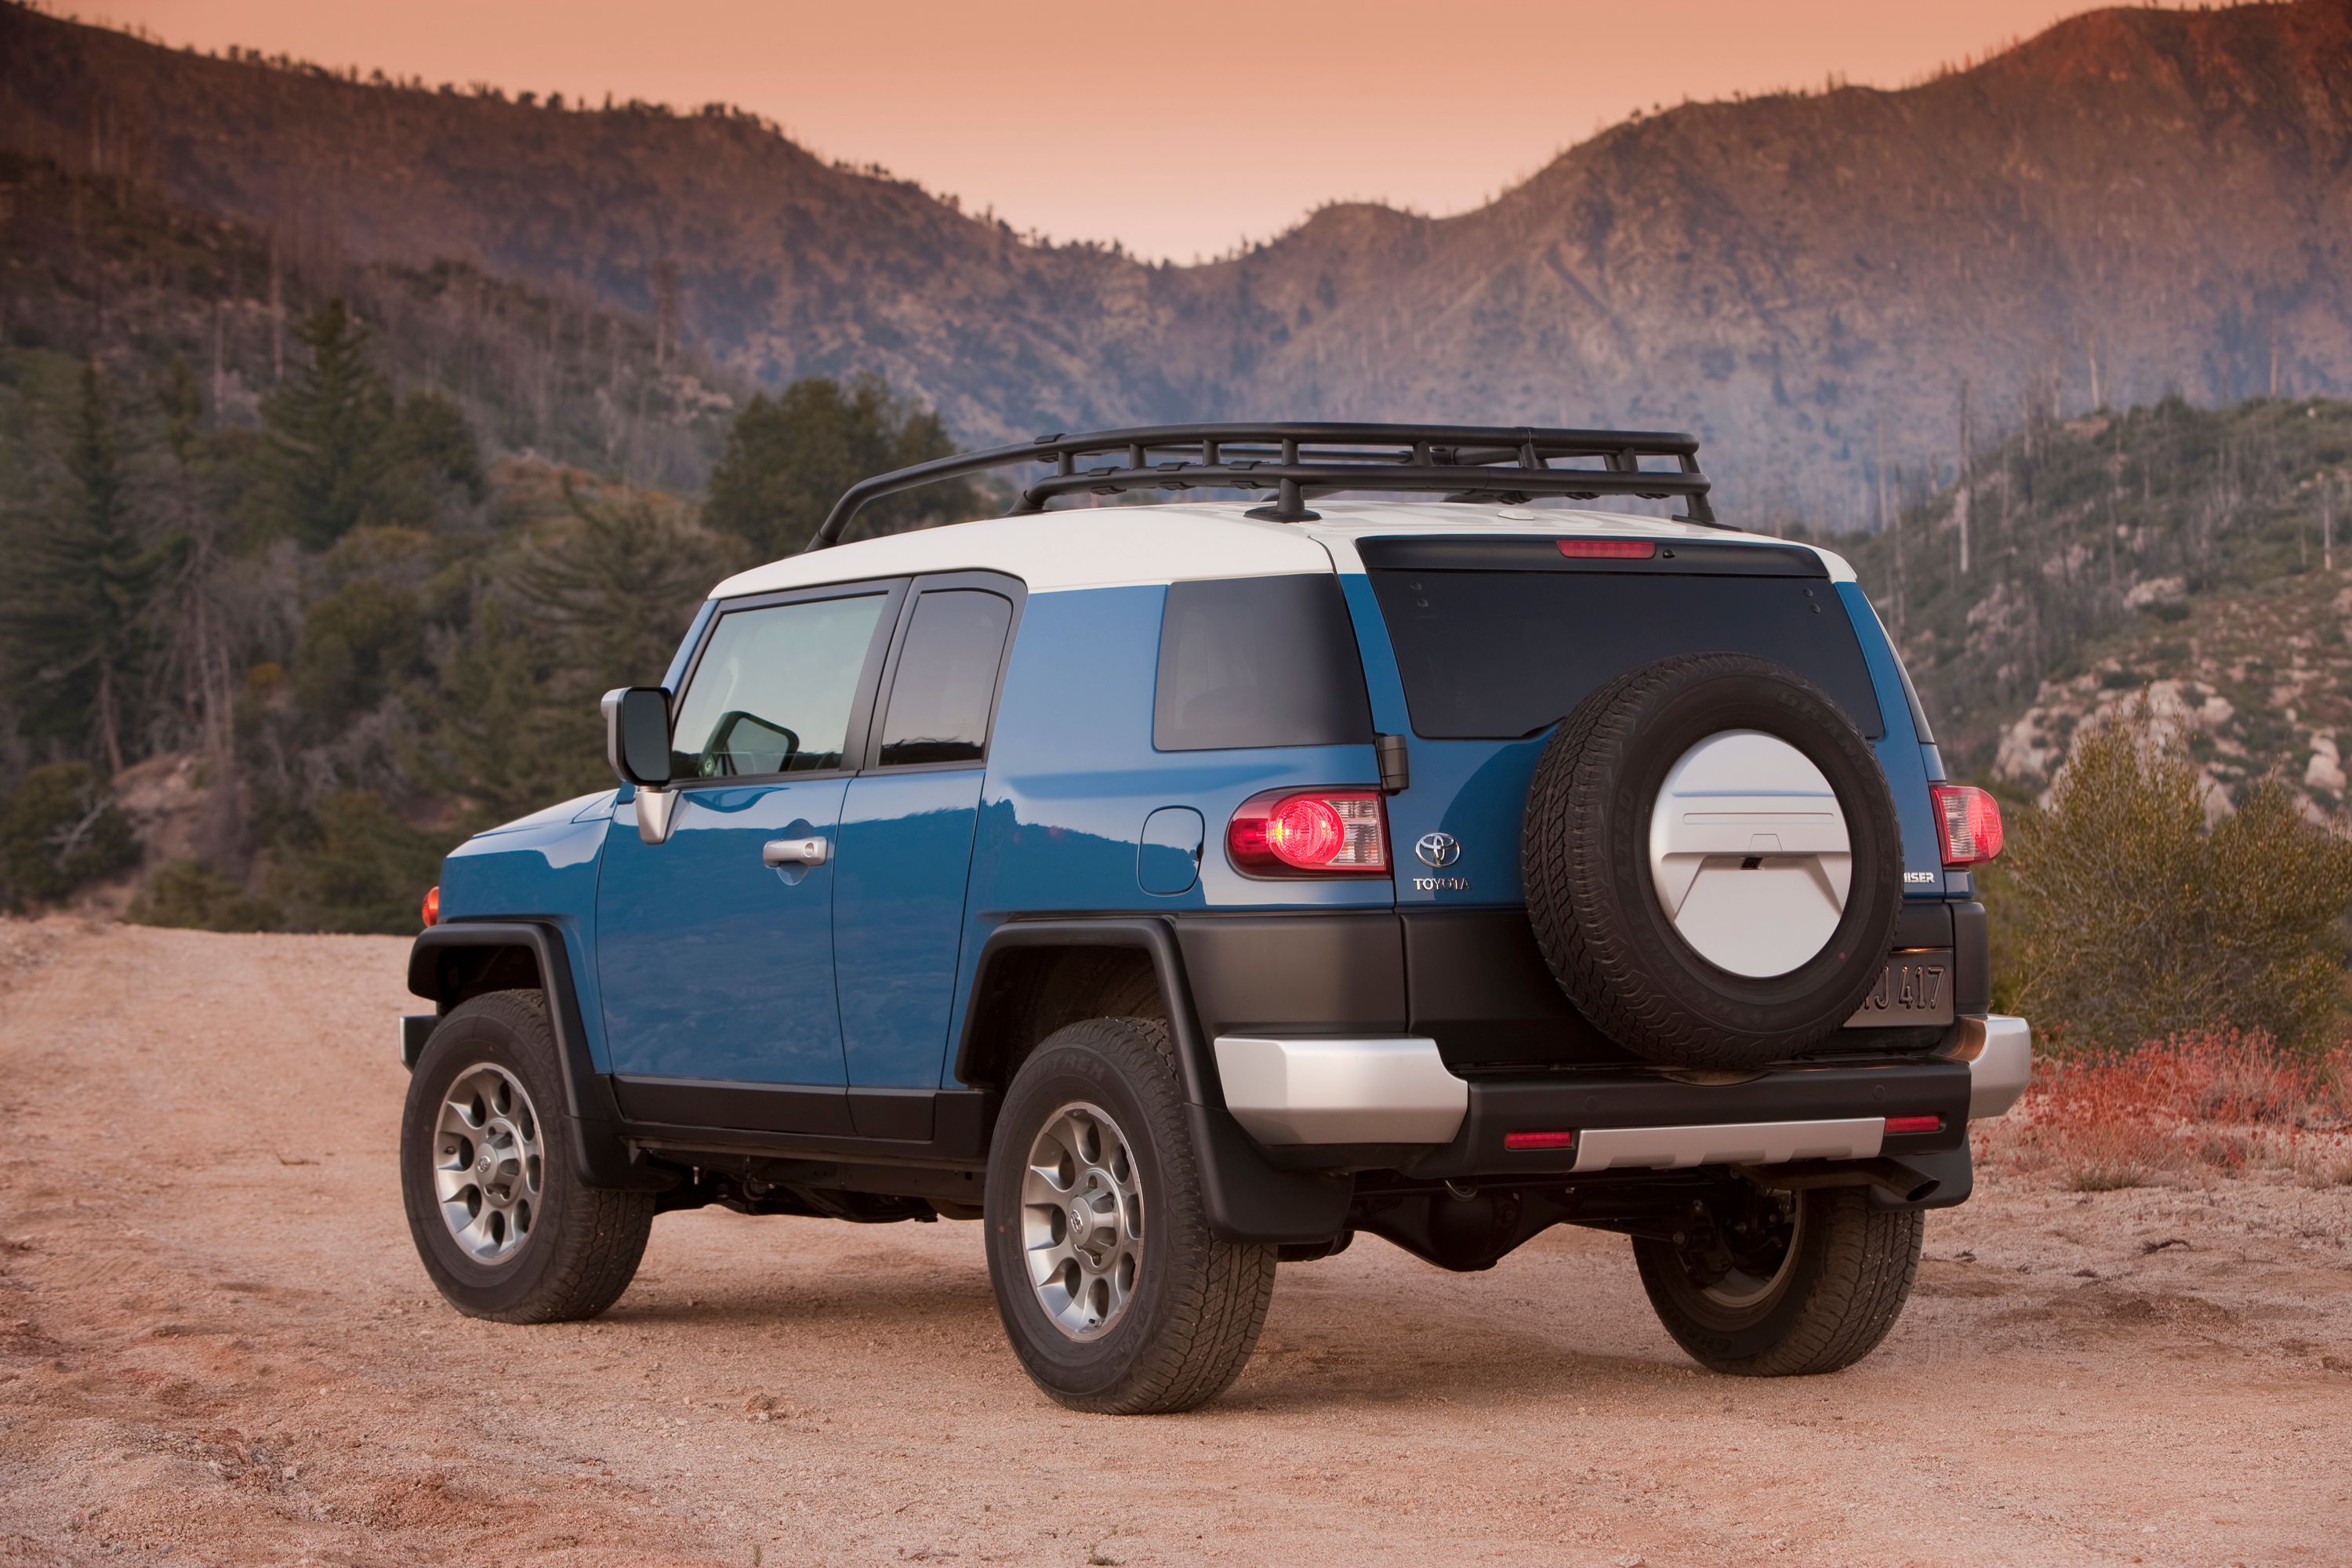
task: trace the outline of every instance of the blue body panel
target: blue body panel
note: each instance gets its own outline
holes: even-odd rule
[[[934,1088],[948,1037],[982,771],[970,769],[870,773],[849,781],[837,838],[833,898],[834,952],[847,1079],[854,1087]]]
[[[598,1071],[609,1070],[599,1019],[594,957],[596,888],[612,795],[570,801],[469,838],[446,857],[441,872],[441,919],[446,921],[489,918],[534,917],[553,924],[561,937],[575,981],[583,1016],[590,1020],[590,1050]]]
[[[762,863],[761,847],[769,838],[834,835],[847,780],[837,776],[801,781],[698,786],[679,791],[667,842],[647,846],[638,836],[634,801],[613,815],[597,895],[597,965],[611,1071],[646,1076],[839,1087],[845,1081],[839,1009],[835,990],[831,919],[834,867],[771,868]]]
[[[1914,723],[1895,651],[1869,600],[1855,583],[1841,583],[1836,586],[1855,630],[1880,706],[1885,734],[1874,745],[1892,792],[1902,840],[1906,896],[1921,898],[1968,897],[1972,879],[1966,873],[1946,873],[1927,784],[1942,779],[1942,767],[1933,746],[1923,742]],[[1929,879],[1914,881],[1915,874]]]
[[[992,738],[951,1018],[964,1016],[982,942],[996,926],[1014,915],[1045,913],[1389,907],[1394,894],[1385,878],[1320,881],[1255,879],[1234,870],[1222,850],[1223,826],[1244,799],[1262,791],[1290,786],[1372,784],[1379,775],[1371,746],[1353,745],[1161,752],[1152,747],[1152,714],[1164,587],[1146,585],[1031,595],[1009,663]],[[1146,893],[1139,879],[1146,823],[1169,805],[1198,811],[1207,837],[1196,881],[1176,895]],[[950,1055],[943,1048],[931,1081],[944,1083]]]

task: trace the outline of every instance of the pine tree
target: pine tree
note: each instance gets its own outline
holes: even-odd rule
[[[62,466],[65,479],[47,520],[26,529],[15,552],[17,569],[0,612],[16,668],[16,687],[35,731],[87,744],[111,773],[121,771],[150,642],[149,612],[164,564],[163,553],[143,542],[131,502],[115,417],[95,362],[86,363]]]
[[[770,557],[803,548],[839,496],[852,485],[875,474],[950,455],[955,448],[936,412],[894,395],[880,379],[868,376],[845,384],[823,377],[794,381],[776,395],[756,395],[738,416],[710,479],[703,515],[706,527],[743,536]],[[861,512],[856,525],[861,532],[888,532],[929,522],[971,516],[980,504],[978,488],[960,481],[886,498]]]
[[[268,430],[270,479],[266,506],[270,530],[322,548],[367,518],[389,459],[385,437],[394,412],[389,383],[367,362],[365,329],[339,299],[330,300],[296,327],[296,338],[308,352],[308,362],[265,400],[261,411]]]

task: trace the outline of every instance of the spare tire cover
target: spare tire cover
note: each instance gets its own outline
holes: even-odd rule
[[[1604,685],[1559,724],[1541,755],[1527,796],[1521,866],[1529,918],[1548,966],[1570,1000],[1600,1029],[1633,1053],[1669,1066],[1731,1069],[1756,1068],[1815,1046],[1843,1026],[1880,976],[1902,898],[1900,842],[1889,788],[1866,740],[1827,694],[1790,670],[1750,655],[1697,654],[1660,660]]]

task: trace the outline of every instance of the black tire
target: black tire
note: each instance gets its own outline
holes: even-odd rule
[[[1919,1211],[1874,1208],[1864,1188],[1817,1188],[1794,1194],[1793,1246],[1783,1247],[1780,1268],[1755,1300],[1727,1303],[1701,1282],[1724,1258],[1719,1252],[1706,1259],[1703,1238],[1686,1231],[1684,1242],[1637,1236],[1633,1249],[1643,1281],[1662,1324],[1692,1358],[1717,1373],[1753,1376],[1808,1375],[1842,1370],[1876,1348],[1895,1323],[1908,1299],[1921,1250],[1925,1219]]]
[[[542,996],[534,991],[488,992],[462,1003],[437,1024],[416,1063],[404,1110],[399,1155],[404,1199],[411,1234],[428,1277],[449,1302],[466,1315],[510,1322],[581,1321],[600,1314],[623,1294],[641,1261],[654,1214],[653,1194],[584,1187],[563,1141],[564,1093],[557,1049]],[[537,1200],[511,1253],[487,1263],[471,1255],[444,1219],[432,1173],[441,1157],[438,1125],[445,1100],[460,1079],[486,1068],[499,1069],[521,1084],[537,1127]]]
[[[1017,1072],[994,1129],[985,1194],[988,1261],[999,1313],[1015,1353],[1041,1391],[1073,1410],[1121,1415],[1167,1413],[1194,1408],[1222,1393],[1238,1375],[1255,1347],[1277,1272],[1275,1246],[1223,1241],[1208,1228],[1168,1026],[1158,1019],[1106,1016],[1070,1025],[1045,1039]],[[1050,1122],[1076,1105],[1097,1107],[1110,1119],[1130,1152],[1142,1218],[1133,1284],[1121,1310],[1085,1337],[1056,1325],[1031,1279],[1023,1188],[1033,1147]]]
[[[1752,656],[1707,654],[1664,658],[1602,687],[1560,724],[1541,755],[1528,794],[1522,841],[1522,874],[1530,921],[1548,966],[1572,1003],[1602,1032],[1634,1054],[1668,1066],[1713,1069],[1751,1069],[1815,1046],[1843,1026],[1882,973],[1901,898],[1901,847],[1890,791],[1866,741],[1827,695],[1795,673]],[[1730,973],[1702,958],[1674,927],[1654,889],[1648,855],[1651,815],[1668,771],[1699,740],[1727,730],[1757,730],[1790,743],[1822,769],[1844,813],[1853,858],[1843,914],[1820,953],[1787,973],[1759,979]]]

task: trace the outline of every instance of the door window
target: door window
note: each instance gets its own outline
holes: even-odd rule
[[[882,730],[879,760],[883,766],[980,762],[983,758],[997,677],[1012,618],[1012,604],[1004,596],[981,590],[944,589],[924,593],[919,598],[903,645]]]
[[[887,595],[872,595],[805,601],[726,613],[719,617],[680,702],[674,734],[674,770],[681,780],[763,776],[841,768],[862,673]]]

